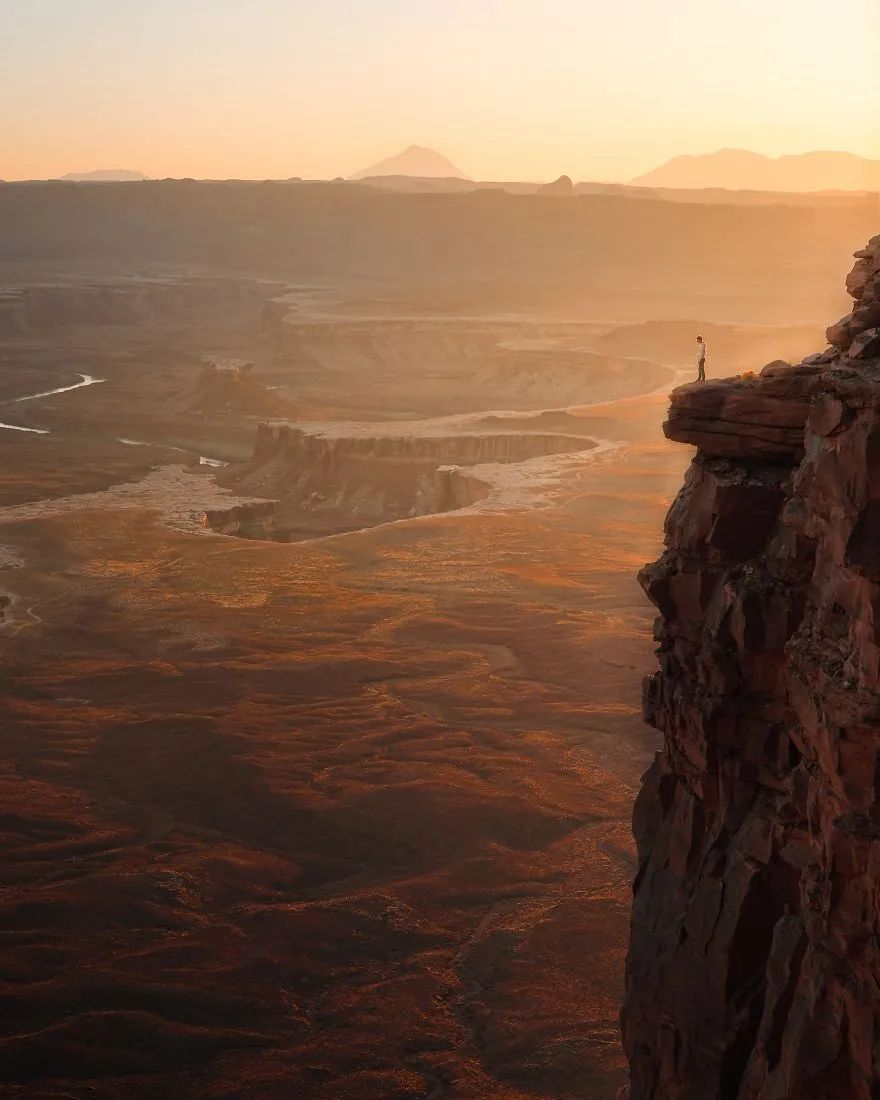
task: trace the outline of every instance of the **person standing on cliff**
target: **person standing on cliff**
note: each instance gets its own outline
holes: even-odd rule
[[[706,381],[705,368],[705,364],[707,352],[707,346],[702,335],[697,335],[697,364],[698,370],[697,381]]]

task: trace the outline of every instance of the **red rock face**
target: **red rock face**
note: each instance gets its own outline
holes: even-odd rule
[[[664,734],[664,746],[646,775],[633,820],[639,851],[623,1022],[633,1100],[873,1100],[880,1096],[880,431],[880,344],[872,351],[880,299],[880,236],[863,249],[846,285],[857,301],[853,313],[828,331],[833,348],[795,367],[772,363],[758,378],[689,385],[674,392],[666,433],[699,449],[666,522],[666,551],[639,579],[660,613],[656,626],[660,670],[645,682],[644,717]]]

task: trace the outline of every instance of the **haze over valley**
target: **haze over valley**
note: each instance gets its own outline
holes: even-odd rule
[[[650,614],[634,582],[636,567],[657,552],[662,516],[686,459],[659,434],[666,391],[688,373],[693,331],[706,331],[717,372],[739,371],[815,348],[828,312],[840,311],[845,256],[866,236],[876,212],[866,203],[738,207],[607,196],[395,194],[352,185],[147,183],[8,185],[0,190],[5,255],[0,318],[4,695],[8,865],[3,973],[18,997],[0,1055],[15,1095],[188,1096],[305,1094],[324,1097],[455,1096],[613,1096],[623,1068],[616,1030],[632,861],[628,809],[653,743],[638,714],[639,679],[650,658]],[[670,261],[684,236],[696,261]]]
[[[877,69],[870,0],[829,18],[822,6],[685,0],[675,11],[641,0],[624,8],[568,0],[544,12],[521,0],[438,4],[132,3],[48,0],[9,11],[0,206],[0,912],[0,1096],[22,1100],[870,1100],[876,820],[870,655],[876,651],[875,375],[880,363],[880,148],[870,99]]]

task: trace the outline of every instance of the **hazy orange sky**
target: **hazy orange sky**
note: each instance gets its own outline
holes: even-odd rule
[[[0,98],[0,178],[37,178],[99,168],[133,168],[155,177],[329,177],[349,174],[414,142],[435,147],[471,176],[486,179],[549,179],[564,172],[581,179],[627,179],[679,153],[700,153],[731,145],[773,154],[837,148],[880,159],[880,95],[877,78],[880,18],[879,0],[559,0],[543,5],[530,0],[38,0],[0,0],[3,14],[3,94]]]

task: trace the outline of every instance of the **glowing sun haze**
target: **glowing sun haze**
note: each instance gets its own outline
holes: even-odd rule
[[[484,179],[549,179],[563,172],[581,179],[628,179],[680,153],[701,153],[732,145],[773,155],[817,149],[840,149],[880,159],[880,94],[875,70],[880,24],[878,0],[629,0],[559,0],[547,5],[525,0],[131,0],[3,0],[4,93],[0,98],[0,178],[33,178],[101,168],[131,168],[155,176],[282,178],[344,176],[414,143],[434,147],[472,176]]]

